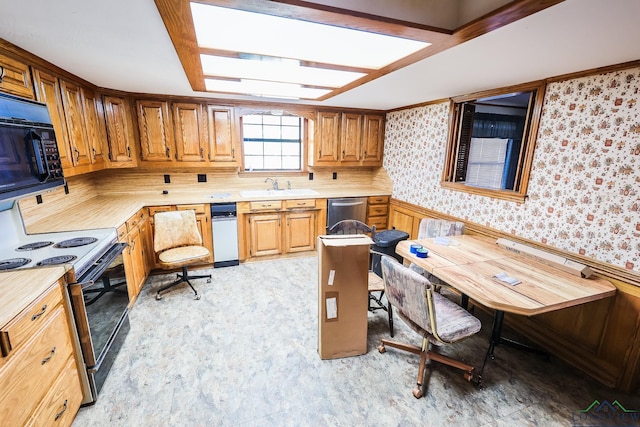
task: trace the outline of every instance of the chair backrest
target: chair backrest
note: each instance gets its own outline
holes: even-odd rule
[[[154,215],[154,251],[157,253],[167,249],[183,246],[192,245],[202,245],[202,238],[199,231],[194,209],[177,211],[159,212]]]
[[[418,239],[460,235],[464,234],[465,228],[464,223],[459,221],[451,221],[429,218],[423,218],[420,223],[418,235]]]
[[[375,236],[375,224],[371,227],[364,223],[358,220],[342,220],[333,225],[328,231],[328,234],[362,234],[371,233],[372,240]]]
[[[435,311],[433,303],[433,285],[425,277],[406,267],[393,258],[388,256],[383,256],[381,261],[386,298],[395,308],[411,321],[431,335],[433,335],[432,320],[435,325]]]

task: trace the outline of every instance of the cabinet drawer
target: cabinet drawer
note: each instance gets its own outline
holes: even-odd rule
[[[387,216],[383,216],[385,217],[373,217],[368,219],[367,224],[370,226],[375,226],[376,228],[376,232],[384,230],[387,228],[388,219]]]
[[[127,223],[123,224],[117,228],[117,232],[118,240],[121,241],[126,236],[127,232]]]
[[[388,196],[371,196],[369,197],[368,198],[368,204],[388,204],[389,202],[390,197]]]
[[[285,205],[285,209],[300,209],[304,208],[309,209],[309,208],[314,209],[315,207],[315,199],[303,199],[299,200],[286,200],[284,201]]]
[[[153,207],[148,207],[149,212],[149,216],[152,217],[156,214],[155,213],[161,212],[165,212],[175,210],[175,206],[157,206]]]
[[[0,346],[2,351],[2,355],[6,356],[13,350],[35,333],[38,329],[44,325],[51,316],[55,309],[62,301],[62,288],[59,282],[55,282],[57,283],[45,293],[0,330]]]
[[[66,316],[61,306],[52,313],[48,323],[19,349],[11,357],[0,372],[0,419],[4,425],[23,425],[65,366],[73,351]]]
[[[80,406],[83,398],[77,367],[74,358],[70,357],[62,372],[37,409],[29,421],[29,426],[53,426],[51,425],[67,426],[71,425]]]
[[[256,201],[254,202],[250,202],[250,211],[266,211],[281,210],[282,206],[282,201]]]
[[[144,214],[144,210],[140,210],[137,214],[133,215],[126,223],[128,233],[129,232],[138,227],[138,226],[143,220],[145,215]]]
[[[196,214],[206,214],[206,209],[209,205],[199,204],[196,204],[192,205],[179,205],[177,206],[177,210],[194,210]]]
[[[387,214],[388,206],[386,205],[369,205],[368,208],[368,212],[367,216],[369,217],[378,216],[386,216]]]

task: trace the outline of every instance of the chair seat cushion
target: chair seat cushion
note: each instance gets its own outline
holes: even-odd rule
[[[180,267],[200,261],[206,261],[210,254],[209,250],[203,246],[193,245],[189,245],[166,250],[159,254],[159,258],[161,267],[168,269]]]
[[[384,291],[385,289],[383,279],[373,272],[369,270],[368,277],[368,292],[375,292]]]
[[[441,339],[447,342],[454,342],[472,335],[480,331],[481,327],[481,322],[469,312],[450,300],[434,292],[434,303],[436,314],[437,332]],[[430,336],[432,331],[422,327],[408,318],[402,311],[398,310],[398,316],[413,329],[418,333],[425,336],[425,332],[430,341],[435,344],[442,344]],[[424,325],[429,325],[427,320]]]

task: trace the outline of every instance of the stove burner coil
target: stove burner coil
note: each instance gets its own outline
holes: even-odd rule
[[[94,243],[99,239],[90,237],[77,237],[79,238],[74,238],[67,240],[62,241],[53,246],[56,248],[71,248],[76,247],[83,246]]]
[[[32,259],[24,258],[14,258],[10,259],[0,260],[0,271],[3,270],[8,270],[17,268],[25,265],[32,261],[30,260]]]
[[[70,262],[78,258],[74,255],[62,255],[60,256],[56,256],[44,259],[40,261],[35,265],[38,266],[50,266],[62,264]]]
[[[54,243],[51,241],[41,241],[39,242],[35,242],[26,244],[16,248],[16,251],[27,251],[34,250],[46,247],[51,245]]]

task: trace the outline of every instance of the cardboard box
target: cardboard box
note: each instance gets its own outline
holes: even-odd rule
[[[330,359],[360,355],[367,353],[368,281],[370,245],[374,243],[369,236],[363,235],[328,235],[318,237],[318,316],[318,351],[321,359]]]

